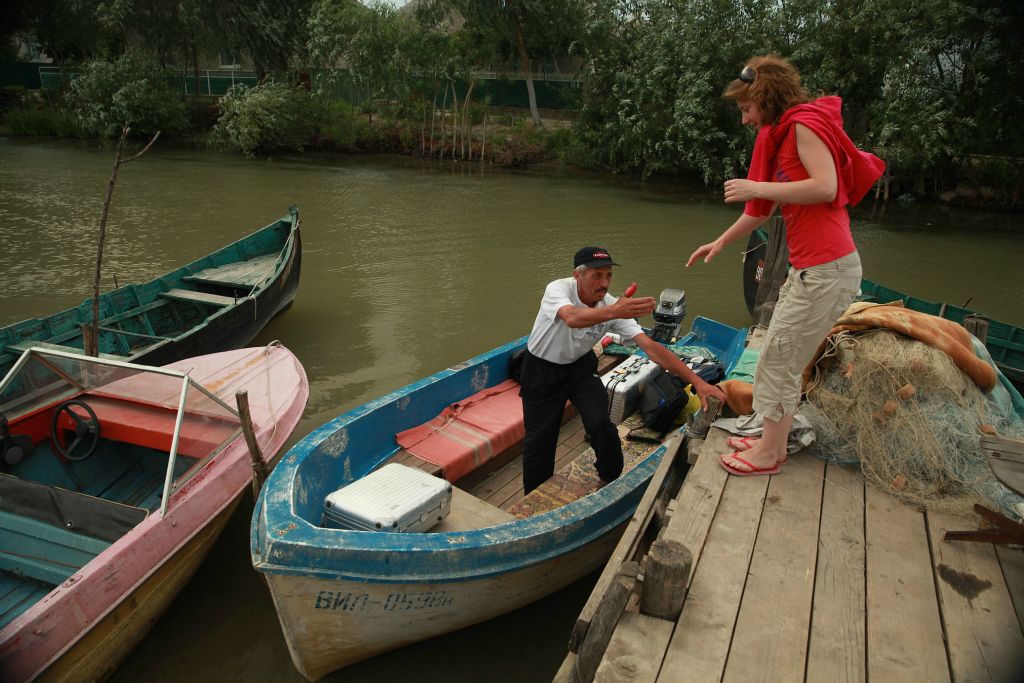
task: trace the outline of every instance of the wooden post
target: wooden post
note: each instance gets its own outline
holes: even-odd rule
[[[984,345],[986,342],[990,319],[981,314],[972,314],[964,317],[963,326]]]
[[[781,217],[774,217],[769,232],[769,239],[766,251],[764,269],[755,299],[754,314],[756,318],[755,322],[759,327],[766,328],[770,322],[778,296],[779,289],[786,276],[788,269],[788,249],[785,239],[785,224]]]
[[[707,434],[711,424],[717,417],[721,408],[721,403],[716,397],[708,397],[708,409],[700,411],[693,416],[693,422],[686,429],[688,435],[693,438],[699,438],[703,439]]]
[[[588,636],[589,630],[596,617],[606,594],[618,573],[617,569],[624,563],[638,556],[642,546],[650,535],[654,517],[659,504],[674,497],[678,491],[685,474],[682,464],[678,458],[679,450],[688,439],[678,430],[666,444],[666,451],[643,496],[596,584],[571,633],[568,646],[571,653],[577,653]]]
[[[617,575],[605,594],[587,631],[586,637],[579,649],[575,665],[576,673],[575,680],[581,683],[590,683],[593,679],[620,617],[636,584],[639,568],[637,562],[623,562]]]
[[[248,447],[253,475],[252,484],[254,499],[258,496],[261,487],[267,476],[267,467],[255,436],[249,408],[247,390],[238,390],[235,395],[243,434]]]
[[[84,323],[80,325],[83,338],[83,350],[86,355],[98,357],[99,353],[98,336],[98,326],[94,329],[93,325]]]
[[[644,576],[639,607],[642,614],[673,621],[678,618],[682,610],[692,563],[692,555],[685,545],[674,540],[660,539],[652,544],[644,565]]]

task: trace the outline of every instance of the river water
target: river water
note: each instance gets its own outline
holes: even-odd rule
[[[666,287],[685,289],[690,320],[699,314],[733,325],[748,324],[740,277],[741,245],[733,245],[714,262],[683,270],[688,253],[723,230],[740,211],[701,190],[553,170],[505,171],[398,158],[301,156],[254,160],[158,144],[146,156],[121,167],[108,222],[103,287],[150,279],[221,247],[285,214],[292,203],[302,211],[303,274],[295,305],[269,325],[255,343],[280,340],[300,357],[310,380],[310,402],[291,442],[333,417],[378,396],[529,332],[545,283],[570,274],[573,251],[589,243],[607,246],[619,264],[613,291],[637,280],[640,294],[656,295]],[[98,223],[114,153],[81,144],[0,139],[0,326],[78,304],[90,294]],[[290,660],[267,590],[249,563],[247,535],[253,500],[248,496],[196,577],[111,680],[301,681]],[[853,213],[854,233],[868,278],[923,298],[968,306],[1005,322],[1024,326],[1024,219],[1023,215],[926,206],[873,206],[869,198]],[[372,659],[325,678],[329,681],[391,681],[413,676],[420,681],[548,681],[562,660],[570,629],[597,576],[590,576],[549,599],[493,621]]]

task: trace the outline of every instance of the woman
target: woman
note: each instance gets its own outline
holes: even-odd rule
[[[768,219],[778,205],[784,218],[791,266],[763,343],[753,389],[753,409],[763,417],[764,429],[760,440],[730,439],[728,444],[736,451],[720,456],[721,465],[732,474],[743,476],[776,474],[786,460],[788,435],[800,401],[802,372],[829,330],[859,291],[862,269],[851,234],[846,206],[860,201],[884,170],[884,161],[856,149],[842,128],[841,99],[833,96],[812,100],[801,85],[798,70],[785,60],[771,55],[752,58],[723,94],[738,104],[743,123],[759,129],[747,178],[726,181],[724,191],[725,203],[745,202],[744,213],[714,241],[696,248],[686,264],[687,268],[701,258],[709,263],[725,246],[753,231]]]

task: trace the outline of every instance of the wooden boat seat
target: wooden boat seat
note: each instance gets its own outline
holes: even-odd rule
[[[160,293],[159,296],[169,299],[190,302],[195,302],[217,307],[224,307],[233,305],[238,301],[233,297],[225,296],[214,294],[175,288],[173,288],[165,292]]]
[[[427,533],[436,533],[462,531],[490,527],[510,522],[516,519],[513,515],[495,506],[488,503],[457,487],[452,486],[452,497],[449,515],[440,523]]]
[[[267,281],[274,273],[279,254],[271,253],[244,261],[208,268],[182,278],[186,281],[246,289],[250,289]]]
[[[144,510],[14,477],[0,474],[0,570],[52,585],[61,583],[145,518],[148,513]]]

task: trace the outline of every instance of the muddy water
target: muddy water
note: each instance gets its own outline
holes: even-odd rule
[[[570,274],[572,252],[586,244],[605,244],[619,263],[616,287],[638,281],[641,293],[654,295],[668,287],[686,289],[689,316],[704,315],[736,326],[748,323],[740,282],[740,244],[731,248],[715,262],[686,270],[681,267],[694,247],[715,237],[739,211],[700,191],[555,172],[504,172],[375,157],[248,159],[159,145],[121,170],[110,215],[104,286],[148,279],[201,256],[285,214],[292,203],[301,209],[304,251],[301,286],[294,306],[268,326],[257,342],[280,340],[301,358],[309,377],[312,396],[292,441],[327,420],[370,399],[529,332],[545,282]],[[95,255],[95,234],[113,153],[77,144],[0,140],[0,326],[77,304],[87,296]],[[248,530],[252,501],[245,499],[212,554],[154,629],[114,676],[115,681],[228,680],[261,681],[302,680],[291,664],[268,593],[248,561]],[[855,212],[855,234],[868,278],[924,298],[969,306],[1005,321],[1024,326],[1024,216],[926,207],[873,207],[867,202]],[[548,681],[560,663],[571,626],[596,577],[589,577],[542,603],[482,625],[379,657],[328,677],[332,681],[391,681],[414,674],[418,681]]]

